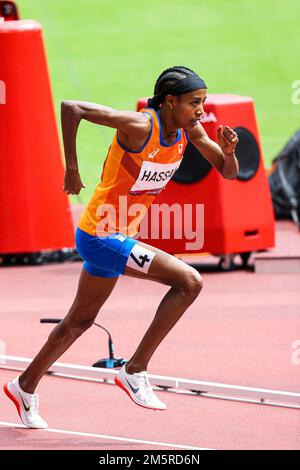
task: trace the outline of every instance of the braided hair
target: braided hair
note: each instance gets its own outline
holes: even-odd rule
[[[179,81],[189,76],[198,76],[194,71],[186,67],[182,66],[175,66],[165,69],[160,75],[157,80],[155,85],[153,97],[148,99],[147,105],[152,108],[158,110],[163,102],[167,94],[171,92],[171,88]]]

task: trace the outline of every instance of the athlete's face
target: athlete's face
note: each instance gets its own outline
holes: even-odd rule
[[[207,93],[207,89],[199,89],[192,92],[187,93],[176,96],[174,96],[174,104],[173,115],[178,127],[187,129],[195,127],[200,118],[204,113],[203,105],[206,99]]]

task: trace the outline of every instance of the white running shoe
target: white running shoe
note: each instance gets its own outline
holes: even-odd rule
[[[5,393],[14,403],[16,407],[21,420],[26,427],[38,429],[44,429],[48,427],[48,424],[43,420],[39,414],[39,396],[36,394],[30,394],[25,392],[20,388],[19,381],[19,377],[17,377],[10,382],[4,385],[3,389]]]
[[[125,371],[125,363],[119,371],[118,375],[114,379],[115,383],[122,389],[126,392],[129,397],[138,405],[147,408],[155,410],[164,410],[167,408],[166,404],[160,401],[154,393],[148,379],[147,371],[144,371],[137,373],[130,374]]]

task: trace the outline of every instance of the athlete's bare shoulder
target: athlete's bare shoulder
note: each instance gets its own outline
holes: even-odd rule
[[[151,116],[144,112],[136,112],[135,121],[135,125],[130,127],[130,131],[125,132],[124,130],[118,129],[117,132],[119,142],[127,148],[131,150],[136,151],[140,149],[143,145],[150,131],[151,125]]]

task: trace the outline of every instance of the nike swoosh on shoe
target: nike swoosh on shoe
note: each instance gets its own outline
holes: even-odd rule
[[[137,388],[133,387],[127,379],[128,378],[124,378],[126,379],[126,381],[130,387],[133,392],[136,393],[139,391],[139,387]]]
[[[24,407],[26,411],[26,412],[30,412],[29,411],[31,407],[30,405],[28,408],[28,405],[27,407],[23,399],[23,398],[19,392],[19,394],[20,396]]]

